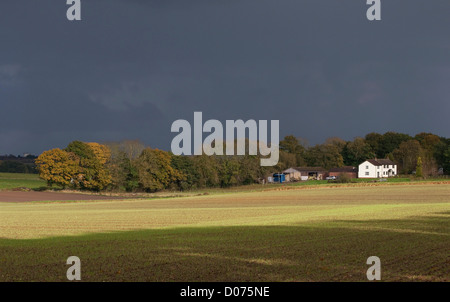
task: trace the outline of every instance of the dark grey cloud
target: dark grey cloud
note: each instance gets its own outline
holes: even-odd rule
[[[366,6],[365,1],[344,0],[340,1],[324,0],[317,1],[281,0],[202,1],[98,0],[82,1],[82,22],[67,22],[65,1],[47,0],[4,0],[0,4],[0,153],[40,152],[53,147],[63,147],[72,140],[101,141],[137,138],[152,146],[168,149],[173,136],[170,132],[170,124],[178,118],[193,119],[193,111],[204,111],[204,119],[279,119],[281,136],[292,134],[306,138],[313,144],[333,135],[348,139],[371,132],[399,131],[413,134],[423,131],[449,137],[450,53],[450,3],[446,0],[422,1],[382,1],[382,22],[368,22],[365,16]]]

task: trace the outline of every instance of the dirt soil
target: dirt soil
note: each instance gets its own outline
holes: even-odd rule
[[[112,196],[93,195],[87,194],[68,193],[46,192],[27,192],[5,191],[0,191],[0,202],[20,202],[43,201],[67,201],[90,200],[105,200],[120,199],[124,199],[124,197]]]

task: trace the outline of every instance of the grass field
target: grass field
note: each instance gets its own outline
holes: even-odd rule
[[[39,175],[35,174],[13,173],[0,173],[0,190],[5,189],[12,189],[17,188],[24,187],[32,189],[35,189],[46,186],[46,182],[39,178]]]
[[[288,190],[271,189],[258,192],[239,192],[188,197],[145,200],[107,201],[68,203],[0,203],[0,281],[65,281],[67,266],[64,261],[73,254],[82,260],[82,281],[365,281],[368,256],[379,256],[382,266],[382,281],[450,281],[450,184],[415,184],[364,186],[299,187]]]

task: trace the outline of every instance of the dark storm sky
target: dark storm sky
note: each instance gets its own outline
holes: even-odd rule
[[[323,142],[327,137],[338,136],[348,140],[373,132],[399,131],[413,135],[423,131],[450,137],[450,0],[382,0],[382,22],[369,22],[366,18],[367,5],[365,0],[124,0],[82,0],[82,22],[69,22],[66,18],[66,0],[1,0],[0,8],[0,154],[29,152],[37,154],[53,147],[65,147],[71,140],[94,141],[99,142],[126,139],[140,139],[148,145],[168,150],[174,134],[169,131],[173,121],[180,118],[192,120],[194,111],[202,111],[205,119],[257,119],[280,120],[280,137],[291,134],[307,139],[312,144]]]

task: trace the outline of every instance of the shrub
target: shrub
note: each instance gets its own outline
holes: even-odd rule
[[[336,180],[330,180],[327,182],[332,183],[353,183],[354,181],[345,173],[340,173]]]

